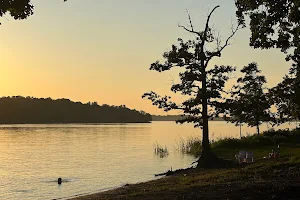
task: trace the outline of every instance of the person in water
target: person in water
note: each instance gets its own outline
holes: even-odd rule
[[[61,184],[62,183],[62,179],[60,178],[58,178],[58,184]]]

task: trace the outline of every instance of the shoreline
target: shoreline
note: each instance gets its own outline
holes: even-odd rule
[[[158,181],[169,177],[171,176],[162,175],[156,176],[154,173],[153,175],[153,179],[151,179],[139,182],[133,183],[128,183],[122,184],[118,186],[115,186],[108,188],[101,189],[93,192],[89,192],[82,194],[77,194],[67,197],[57,198],[60,199],[67,200],[71,200],[84,199],[91,196],[101,196],[103,193],[104,195],[107,193],[112,193],[116,192],[125,188],[134,187],[138,185],[150,183],[148,182]],[[190,169],[192,168],[188,168],[186,169]],[[180,168],[179,170],[181,170]],[[174,170],[173,172],[175,172]]]
[[[125,185],[117,186],[113,187],[99,190],[93,192],[89,192],[80,194],[76,194],[71,196],[59,198],[55,199],[57,200],[69,200],[83,197],[92,195],[100,193],[108,192],[109,191],[116,190],[125,186],[127,184],[123,184]]]
[[[261,199],[300,199],[300,144],[286,143],[281,143],[280,157],[276,158],[267,158],[265,157],[274,146],[263,146],[248,147],[247,150],[253,151],[255,156],[254,162],[246,164],[235,164],[226,168],[212,169],[192,168],[178,172],[169,176],[162,176],[161,178],[140,183],[134,184],[128,184],[105,191],[102,191],[91,194],[73,196],[67,199],[70,200],[148,200],[191,199],[214,199],[221,200],[228,199],[233,200],[248,199],[252,200]],[[241,148],[228,147],[216,149],[215,153],[224,159],[229,158],[236,154]]]
[[[241,177],[241,179],[236,179],[236,177],[240,173],[241,167],[238,168],[226,169],[191,170],[187,172],[161,178],[162,179],[155,180],[134,184],[129,184],[116,188],[91,194],[79,195],[68,198],[68,200],[140,200],[138,199],[148,200],[191,199],[224,199],[237,200],[245,198],[250,199],[298,199],[300,196],[299,186],[300,187],[300,175],[297,171],[297,176],[289,179],[282,178],[263,180],[248,180]],[[284,170],[281,174],[282,175],[288,171]],[[233,181],[232,182],[232,178],[237,180]],[[230,173],[230,176],[225,174]],[[226,181],[222,180],[224,177]],[[245,168],[249,168],[246,165]]]
[[[83,194],[78,194],[68,197],[62,199],[71,200],[78,200],[82,199],[83,200],[102,199],[106,199],[108,195],[114,197],[112,196],[118,195],[124,193],[126,193],[126,191],[133,189],[141,185],[148,184],[153,182],[155,185],[155,182],[160,181],[158,180],[169,178],[166,176],[162,176],[162,177],[157,179],[151,180],[146,181],[132,184],[124,184],[120,186],[113,187],[108,189],[99,190],[98,192],[94,192]]]

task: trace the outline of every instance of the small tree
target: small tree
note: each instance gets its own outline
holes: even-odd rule
[[[229,44],[229,40],[235,35],[239,28],[239,26],[231,30],[233,31],[222,46],[220,39],[214,35],[214,31],[210,28],[210,19],[213,13],[219,6],[216,6],[210,13],[207,18],[204,30],[199,32],[194,30],[190,15],[188,15],[190,25],[190,29],[184,26],[178,26],[195,35],[195,40],[190,40],[185,43],[182,39],[178,39],[179,45],[172,45],[172,49],[168,52],[165,52],[163,56],[166,60],[165,63],[161,64],[157,61],[151,65],[150,70],[154,70],[160,72],[172,69],[174,67],[180,67],[185,69],[185,72],[179,73],[180,83],[171,85],[171,91],[175,93],[179,92],[183,95],[189,97],[189,99],[180,103],[173,102],[169,96],[161,96],[152,91],[143,95],[143,98],[147,97],[155,105],[167,112],[171,110],[179,110],[183,111],[183,119],[176,121],[178,123],[193,123],[195,127],[200,127],[203,129],[202,150],[202,154],[198,162],[198,166],[205,167],[209,167],[216,163],[219,160],[211,151],[209,140],[208,118],[217,117],[222,106],[222,94],[225,92],[224,89],[225,82],[229,79],[229,74],[235,69],[230,66],[218,66],[210,67],[209,62],[215,57],[220,57],[222,52]],[[215,48],[209,50],[212,44],[216,44]]]
[[[264,122],[268,122],[272,120],[271,114],[269,111],[271,104],[268,99],[265,90],[264,84],[267,82],[265,76],[259,75],[257,74],[261,72],[258,68],[256,63],[251,63],[240,71],[245,74],[244,77],[238,78],[237,85],[234,85],[231,94],[231,99],[227,101],[229,105],[228,109],[231,117],[227,117],[227,120],[237,124],[240,123],[245,123],[249,126],[257,128],[257,133],[259,136],[260,132],[259,126]]]

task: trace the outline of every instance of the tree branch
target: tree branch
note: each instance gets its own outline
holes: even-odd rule
[[[200,33],[189,29],[182,25],[178,24],[178,27],[182,28],[187,31],[191,33],[197,34],[197,35],[201,37],[201,34]]]
[[[221,53],[224,49],[226,47],[230,45],[229,42],[234,36],[237,32],[237,31],[241,29],[241,27],[239,24],[234,30],[232,27],[232,32],[231,34],[226,40],[223,46],[219,45],[221,44],[221,42],[217,37],[216,41],[218,46],[216,51],[215,52],[211,52],[209,56],[207,57],[206,61],[205,66],[207,66],[210,60],[214,57],[221,57]]]
[[[198,32],[194,31],[194,28],[192,22],[191,17],[188,11],[187,9],[187,11],[188,19],[190,24],[191,30],[187,28],[186,27],[179,24],[178,23],[178,27],[182,28],[191,33],[198,34],[196,35],[200,36],[202,35]]]
[[[166,96],[162,97],[154,92],[153,91],[149,91],[151,92],[145,93],[142,96],[142,98],[147,98],[151,101],[153,102],[151,103],[161,109],[164,109],[165,112],[167,112],[171,110],[184,110],[184,108],[179,106],[174,102],[170,101],[171,97]]]
[[[190,24],[192,32],[193,30],[194,32],[194,30],[191,18],[190,14],[187,9],[187,13]]]
[[[212,15],[215,10],[221,6],[218,5],[215,7],[214,8],[210,13],[207,18],[206,24],[205,27],[204,34],[202,40],[204,45],[204,42],[207,36],[207,34],[209,27],[209,22]]]
[[[227,39],[224,45],[220,48],[218,52],[221,52],[226,46],[230,45],[229,42],[230,38],[231,40],[232,38],[236,33],[239,29],[240,31],[240,25],[239,25],[234,29],[232,29],[232,33]]]

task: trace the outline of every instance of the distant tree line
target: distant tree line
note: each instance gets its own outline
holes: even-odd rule
[[[32,123],[36,124],[47,123],[144,123],[152,121],[151,115],[142,111],[133,110],[128,108],[124,105],[118,106],[110,106],[105,104],[100,106],[95,102],[89,102],[85,104],[80,102],[74,102],[67,99],[60,99],[54,100],[50,98],[38,98],[30,97],[15,96],[11,97],[4,97],[0,98],[0,124],[15,124]]]
[[[152,115],[152,121],[175,121],[182,120],[185,118],[181,115]],[[216,118],[209,118],[210,121],[224,121],[224,118],[218,117],[214,117]]]

